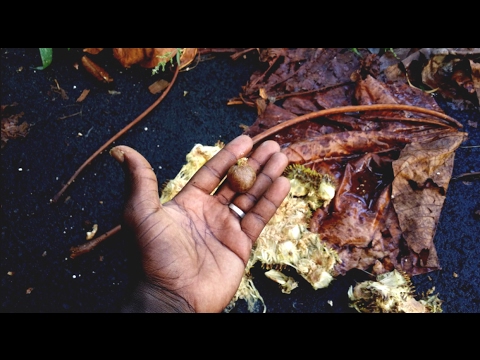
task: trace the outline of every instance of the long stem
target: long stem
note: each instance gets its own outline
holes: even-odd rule
[[[283,129],[301,122],[328,115],[352,112],[379,111],[392,111],[401,110],[422,113],[434,116],[441,119],[446,120],[446,125],[462,128],[462,124],[453,118],[443,113],[432,110],[410,105],[394,104],[374,104],[372,105],[356,105],[339,107],[321,110],[303,115],[297,117],[283,122],[266,130],[252,138],[254,144],[255,144],[276,133]],[[412,121],[422,121],[422,119],[412,119]],[[439,123],[439,125],[445,125],[445,123]]]
[[[173,78],[168,86],[159,98],[149,107],[140,115],[111,138],[88,158],[75,172],[72,176],[68,181],[57,194],[53,197],[52,202],[55,204],[71,184],[72,184],[76,178],[83,170],[87,166],[103,151],[110,145],[124,134],[144,118],[148,114],[163,100],[170,90],[175,81],[179,71],[179,67],[177,65]]]

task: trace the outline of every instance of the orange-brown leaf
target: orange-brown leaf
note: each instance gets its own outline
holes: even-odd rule
[[[84,48],[83,51],[90,54],[95,55],[101,52],[104,48]]]

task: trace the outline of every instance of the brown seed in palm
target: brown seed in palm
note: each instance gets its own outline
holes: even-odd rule
[[[244,193],[248,191],[252,187],[255,182],[256,178],[256,173],[254,169],[248,164],[246,158],[242,158],[237,161],[237,163],[230,168],[227,174],[227,179],[230,184],[231,188],[235,191],[239,193]]]

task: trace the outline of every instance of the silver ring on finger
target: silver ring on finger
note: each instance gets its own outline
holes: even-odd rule
[[[232,210],[242,219],[244,218],[245,214],[241,209],[234,204],[232,203],[231,203],[227,206]]]

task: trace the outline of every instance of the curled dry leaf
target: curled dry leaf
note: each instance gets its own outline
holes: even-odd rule
[[[180,58],[180,66],[179,64],[180,69],[182,69],[186,67],[192,63],[196,57],[198,52],[198,48],[184,48]]]

